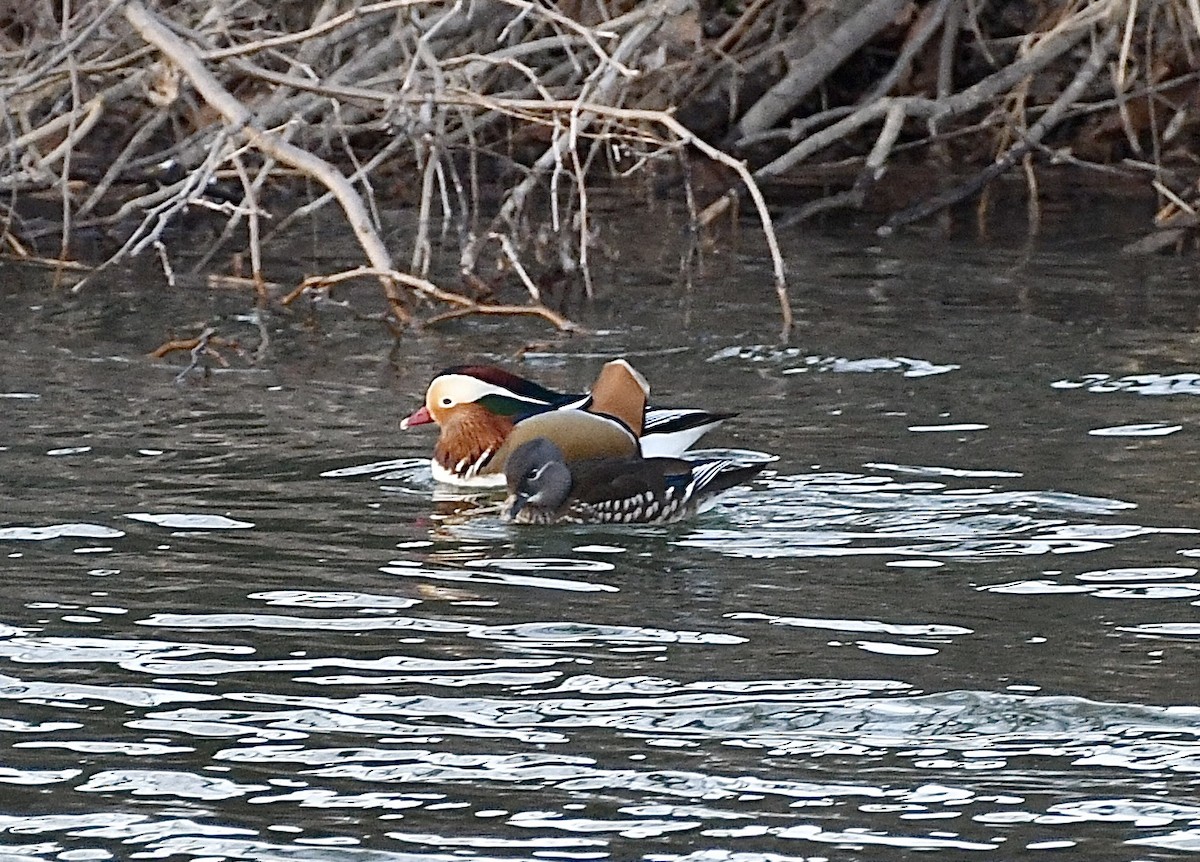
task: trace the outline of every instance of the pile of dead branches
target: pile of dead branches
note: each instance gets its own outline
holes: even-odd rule
[[[723,133],[725,149],[755,162],[754,178],[761,183],[802,175],[807,165],[815,176],[849,176],[842,191],[807,202],[787,213],[791,223],[834,208],[861,208],[875,185],[894,164],[936,166],[941,189],[890,214],[882,228],[883,233],[928,216],[980,192],[995,178],[1018,169],[1027,181],[1031,228],[1037,230],[1038,168],[1047,165],[1063,165],[1152,183],[1163,205],[1157,220],[1160,226],[1193,218],[1200,158],[1200,89],[1200,4],[1194,0],[1092,0],[986,3],[973,0],[857,0],[809,4],[801,26],[773,44],[787,59],[782,69],[761,70],[766,61],[760,45],[735,54],[744,72],[732,100],[743,105]]]
[[[320,273],[302,286],[310,290],[350,278],[378,278],[397,322],[474,314],[537,314],[566,329],[572,324],[542,301],[541,274],[531,266],[533,245],[554,247],[555,267],[591,289],[589,255],[601,226],[589,205],[589,187],[646,170],[689,172],[701,160],[720,166],[723,185],[707,198],[687,195],[693,219],[703,226],[740,198],[757,217],[769,243],[784,326],[790,323],[783,264],[761,186],[788,180],[814,164],[842,170],[843,185],[786,212],[793,222],[836,207],[862,207],[888,168],[921,161],[949,165],[953,184],[893,214],[884,227],[893,228],[973,195],[1004,171],[1023,170],[1035,200],[1038,165],[1054,160],[1147,174],[1176,218],[1188,218],[1197,195],[1193,175],[1168,168],[1169,157],[1195,134],[1198,0],[980,3],[976,0],[409,0],[294,0],[282,4],[248,0],[32,0],[0,5],[0,93],[6,141],[0,188],[7,196],[5,241],[10,253],[30,255],[33,242],[52,234],[59,263],[101,268],[144,253],[156,253],[169,281],[181,260],[202,271],[218,251],[243,250],[253,285],[266,286],[262,249],[271,237],[327,206],[336,206],[363,250],[364,266],[346,273]],[[377,206],[385,177],[410,176],[416,227],[400,249],[385,245]],[[177,224],[200,207],[224,219],[221,234],[204,255],[180,240]],[[440,287],[429,278],[435,250],[448,236],[457,241],[459,283]],[[108,238],[102,260],[86,260],[80,236]],[[499,270],[523,298],[500,301],[493,274]],[[302,200],[277,192],[298,187],[320,191]]]

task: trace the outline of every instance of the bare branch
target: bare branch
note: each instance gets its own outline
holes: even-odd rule
[[[389,272],[393,269],[390,255],[378,235],[361,198],[340,172],[327,162],[311,153],[257,128],[246,108],[226,90],[204,65],[198,53],[172,32],[138,0],[129,0],[125,10],[125,17],[146,40],[157,47],[180,68],[207,102],[222,114],[227,124],[238,132],[251,144],[282,163],[297,169],[314,178],[328,189],[341,204],[349,225],[354,232],[373,267],[382,272]],[[397,290],[393,279],[384,276],[383,285],[394,310],[401,311],[404,307],[403,297]]]

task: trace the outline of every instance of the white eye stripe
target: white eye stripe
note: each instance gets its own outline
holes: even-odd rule
[[[449,392],[440,398],[440,403],[444,406],[450,406],[456,403],[470,403],[478,401],[488,395],[497,395],[534,404],[542,405],[546,403],[540,399],[524,396],[500,386],[490,384],[468,375],[451,374],[437,378],[434,384],[440,392]]]

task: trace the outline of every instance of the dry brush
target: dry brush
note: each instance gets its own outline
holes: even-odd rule
[[[997,4],[973,0],[390,0],[306,0],[268,5],[251,0],[41,0],[0,7],[0,92],[6,144],[0,184],[7,201],[4,241],[9,254],[47,257],[86,283],[89,272],[141,254],[156,254],[169,281],[181,263],[210,274],[217,251],[240,251],[250,267],[247,283],[270,295],[262,248],[280,232],[325,208],[338,212],[361,247],[362,266],[346,272],[314,274],[299,290],[322,289],[351,278],[377,279],[394,323],[429,322],[471,314],[532,314],[566,330],[574,324],[544,299],[547,270],[576,279],[591,293],[591,255],[603,225],[589,202],[597,186],[647,171],[689,173],[698,162],[717,165],[722,182],[699,195],[684,181],[693,223],[707,226],[739,200],[758,221],[772,257],[777,301],[785,328],[791,324],[785,275],[767,195],[807,171],[821,170],[825,191],[798,202],[776,198],[774,214],[794,223],[835,208],[863,208],[887,171],[919,164],[941,166],[942,187],[892,211],[881,226],[888,231],[978,194],[1001,173],[1019,172],[1036,203],[1038,172],[1050,162],[1143,177],[1161,196],[1160,222],[1182,238],[1195,223],[1200,0],[1042,0]],[[400,244],[385,241],[377,204],[395,176],[409,177],[414,227]],[[223,220],[221,231],[203,255],[179,242],[179,222],[201,207]],[[434,282],[435,248],[455,248],[458,278]],[[106,240],[96,260],[87,254],[98,231]],[[316,189],[306,200],[279,190]]]

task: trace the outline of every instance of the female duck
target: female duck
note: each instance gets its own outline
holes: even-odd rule
[[[766,462],[746,464],[724,459],[692,461],[668,458],[615,457],[573,461],[550,439],[537,438],[521,444],[508,456],[505,470],[509,494],[501,514],[505,520],[522,524],[587,523],[669,523],[688,517],[712,502],[717,495],[756,476],[764,467]]]

